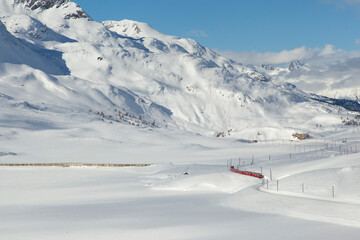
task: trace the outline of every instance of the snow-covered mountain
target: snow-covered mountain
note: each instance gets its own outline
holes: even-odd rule
[[[39,1],[33,0],[14,0],[14,3],[19,4],[21,3],[32,10],[35,10],[39,8],[42,9],[48,9],[54,7],[60,7],[61,5],[66,3],[70,1],[66,0],[37,0]]]
[[[2,122],[9,118],[8,112],[10,108],[14,115],[19,114],[32,118],[46,118],[52,114],[81,116],[87,119],[105,118],[109,121],[141,126],[155,126],[181,129],[207,135],[231,135],[249,139],[260,138],[290,138],[295,131],[307,131],[310,127],[318,123],[329,127],[339,122],[343,110],[333,105],[332,100],[325,104],[323,98],[307,94],[291,84],[271,82],[267,74],[263,74],[254,67],[248,67],[223,57],[193,40],[162,34],[147,24],[128,20],[98,22],[94,21],[76,4],[67,0],[0,0],[0,101]]]
[[[313,60],[315,65],[304,63],[298,60],[291,62],[288,67],[277,67],[270,68],[266,65],[253,67],[258,71],[264,74],[270,78],[276,83],[289,82],[295,85],[305,91],[308,92],[333,98],[348,99],[359,102],[360,94],[359,76],[360,72],[360,58],[353,56],[347,56],[340,58],[333,57],[335,58],[333,60],[323,61],[325,57],[321,55],[321,58]]]
[[[306,74],[302,64],[294,63],[294,70],[267,65],[257,66],[246,66],[223,57],[193,40],[163,34],[144,23],[129,20],[98,22],[92,20],[81,7],[69,0],[0,0],[0,239],[30,239],[105,240],[120,236],[125,239],[198,239],[235,239],[240,236],[270,240],[287,239],[358,239],[360,226],[359,164],[360,150],[360,114],[346,109],[360,110],[359,102],[330,98],[304,92],[294,85],[291,77]],[[246,171],[261,172],[264,178],[260,179],[232,172],[230,166]],[[116,167],[112,164],[127,166],[148,166],[144,167]],[[304,141],[294,139],[293,135],[299,139],[310,137]],[[278,230],[285,222],[287,228]],[[307,74],[314,71],[312,64]]]
[[[294,61],[292,61],[289,66],[289,68],[288,66],[289,71],[301,70],[305,70],[305,71],[309,70],[310,66],[307,64],[303,63],[298,60]]]

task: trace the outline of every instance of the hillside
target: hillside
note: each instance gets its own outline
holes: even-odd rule
[[[1,39],[0,46],[4,53],[1,59],[0,91],[2,98],[2,119],[9,117],[5,114],[7,106],[24,106],[29,110],[25,115],[36,116],[42,110],[42,119],[48,113],[81,115],[89,120],[97,117],[117,122],[143,127],[155,127],[179,129],[210,136],[232,136],[250,140],[255,139],[273,139],[278,138],[291,139],[294,132],[310,131],[317,123],[330,129],[341,123],[340,115],[348,114],[346,110],[333,105],[334,101],[325,101],[315,95],[310,95],[287,83],[273,83],[270,78],[251,67],[247,67],[223,57],[193,40],[162,34],[147,24],[128,20],[99,22],[92,20],[84,10],[71,1],[19,1],[1,0]],[[356,103],[346,104],[358,109]]]
[[[161,33],[146,23],[129,20],[96,22],[80,6],[69,0],[0,0],[0,236],[7,240],[37,239],[42,240],[155,239],[261,239],[358,240],[360,232],[359,158],[360,154],[360,103],[354,99],[344,99],[316,94],[298,87],[299,79],[290,77],[314,72],[314,66],[296,61],[288,68],[277,68],[271,65],[247,66],[224,57],[195,41]],[[231,167],[253,174],[259,179],[229,171]]]

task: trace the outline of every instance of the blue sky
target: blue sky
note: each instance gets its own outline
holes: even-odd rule
[[[166,34],[192,38],[204,45],[211,48],[239,52],[279,52],[285,49],[294,49],[304,46],[311,49],[323,47],[328,44],[347,51],[360,51],[360,0],[245,0],[184,0],[180,1],[170,0],[138,0],[134,1],[106,0],[97,1],[93,0],[72,0],[81,6],[95,21],[129,19],[148,23],[158,30]]]

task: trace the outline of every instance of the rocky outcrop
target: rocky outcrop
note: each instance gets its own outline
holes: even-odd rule
[[[54,6],[58,8],[59,7],[64,4],[70,2],[70,0],[14,0],[14,3],[17,4],[24,4],[26,7],[32,9],[30,10],[43,9],[48,9],[54,7]]]
[[[290,72],[291,71],[298,70],[298,69],[309,70],[310,68],[310,66],[309,65],[298,60],[291,62],[288,68]]]
[[[295,133],[291,135],[293,136],[293,137],[298,139],[301,140],[309,139],[310,137],[311,136],[307,133]]]
[[[15,5],[16,4],[22,4],[27,8],[33,10],[46,10],[55,7],[55,8],[59,8],[66,5],[67,8],[69,3],[73,4],[75,7],[74,11],[68,13],[63,17],[66,19],[72,19],[85,18],[89,20],[91,20],[90,16],[82,9],[76,4],[72,2],[70,1],[72,0],[13,0]]]

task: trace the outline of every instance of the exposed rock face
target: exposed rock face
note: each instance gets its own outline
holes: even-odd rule
[[[48,9],[54,7],[59,7],[63,4],[67,3],[71,0],[14,0],[14,3],[17,4],[21,3],[26,4],[24,5],[32,10],[35,10],[39,8],[42,9]]]
[[[292,71],[300,69],[307,70],[309,70],[310,66],[309,65],[298,60],[291,62],[288,69],[290,70],[288,71]]]
[[[269,64],[262,64],[261,67],[267,70],[273,71],[274,69],[275,71],[275,67],[273,65]]]
[[[13,0],[15,5],[16,4],[22,4],[27,8],[31,9],[32,10],[39,10],[37,9],[44,10],[49,9],[54,7],[59,8],[63,6],[68,7],[66,4],[72,3],[75,7],[75,10],[66,14],[64,17],[66,19],[72,19],[85,18],[89,20],[91,20],[91,19],[87,13],[76,4],[71,2],[71,0]]]
[[[77,10],[76,13],[67,14],[65,17],[65,19],[71,19],[84,18],[88,18],[86,19],[90,20],[90,18],[84,11],[80,9],[81,10]]]
[[[291,135],[293,136],[293,137],[298,139],[301,140],[309,139],[310,137],[311,136],[307,133],[295,133]]]

